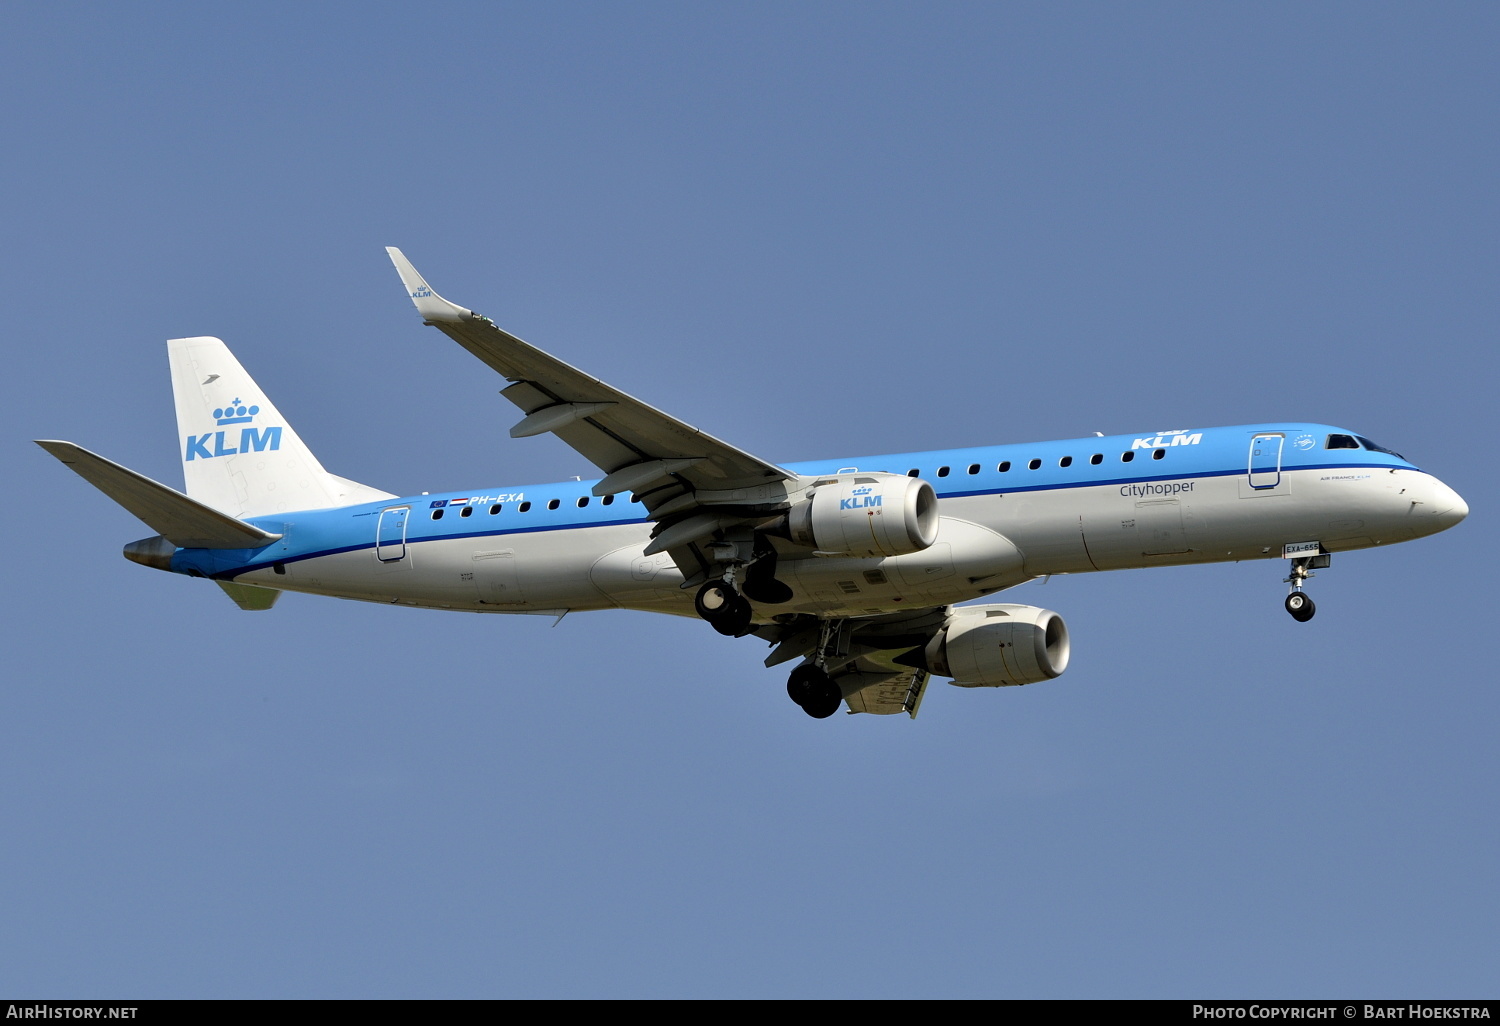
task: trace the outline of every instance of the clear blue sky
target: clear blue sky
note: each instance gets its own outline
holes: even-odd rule
[[[1495,996],[1500,989],[1495,634],[1498,8],[1491,4],[427,4],[16,4],[0,37],[0,261],[9,290],[0,446],[14,498],[0,612],[0,994],[19,996]],[[223,336],[333,472],[398,492],[555,480],[591,471],[553,438],[514,440],[497,376],[416,319],[381,248],[399,244],[441,292],[612,383],[771,460],[786,460],[1296,418],[1340,423],[1400,450],[1459,489],[1474,512],[1456,531],[1387,550],[1342,556],[1312,584],[1319,617],[1303,626],[1282,612],[1282,565],[1260,563],[1059,578],[1009,596],[1061,611],[1075,635],[1073,667],[1049,685],[979,692],[935,686],[918,719],[803,716],[756,641],[724,639],[697,622],[621,612],[548,619],[427,613],[290,595],[269,613],[241,613],[212,586],[125,563],[119,546],[148,532],[28,441],[67,437],[169,483],[180,483],[164,339]]]

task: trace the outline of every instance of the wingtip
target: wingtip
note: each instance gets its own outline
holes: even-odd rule
[[[388,246],[386,251],[397,271],[410,298],[425,321],[460,321],[474,318],[473,312],[443,299],[426,282],[398,247]]]

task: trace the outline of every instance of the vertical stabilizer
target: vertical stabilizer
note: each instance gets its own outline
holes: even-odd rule
[[[186,493],[198,501],[236,517],[264,516],[282,512],[336,507],[393,497],[387,493],[329,474],[221,340],[210,336],[170,340],[168,344]]]

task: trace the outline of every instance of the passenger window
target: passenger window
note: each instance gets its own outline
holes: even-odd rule
[[[1121,456],[1121,462],[1130,463],[1134,458],[1134,451],[1124,451]]]
[[[1155,460],[1163,459],[1166,454],[1166,449],[1154,449],[1152,457]]]
[[[589,503],[589,499],[586,495],[585,497],[580,497],[577,501],[577,506],[580,508],[586,507]]]
[[[943,466],[939,468],[938,467],[937,476],[941,478],[945,477],[949,475],[950,469],[948,466]]]
[[[980,470],[980,465],[976,463],[969,466],[967,471],[969,475],[977,475]]]
[[[548,501],[547,508],[550,510],[556,510],[560,504],[560,500],[556,499]]]
[[[503,506],[499,504],[490,505],[489,511],[489,515],[495,515],[499,514]]]
[[[611,505],[614,499],[614,494],[606,495],[601,499],[601,505]]]
[[[1072,465],[1072,456],[1064,456],[1059,461],[1059,467],[1066,468]]]
[[[907,471],[907,476],[915,478],[920,476],[919,468],[914,468]]]
[[[1098,465],[1102,463],[1103,458],[1103,454],[1095,453],[1090,458],[1090,465]]]
[[[1033,458],[1035,459],[1030,460],[1028,464],[1029,469],[1034,471],[1040,468],[1042,460]]]
[[[470,517],[473,513],[473,508],[470,506],[465,506],[460,513],[460,517]]]
[[[1011,468],[1011,461],[1002,461],[997,468],[998,472],[1003,473],[1009,472]]]
[[[1359,449],[1359,444],[1353,436],[1342,434],[1329,434],[1325,444],[1325,449]]]
[[[432,511],[431,518],[434,521],[442,519],[444,515],[444,509],[440,508]]]
[[[518,508],[518,512],[524,513],[529,511],[532,505],[528,500],[520,504]]]

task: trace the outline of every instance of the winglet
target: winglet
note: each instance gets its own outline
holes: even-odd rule
[[[395,247],[386,247],[386,251],[396,268],[410,297],[424,320],[429,323],[441,321],[462,321],[475,318],[473,312],[450,302],[435,293],[400,250]]]

